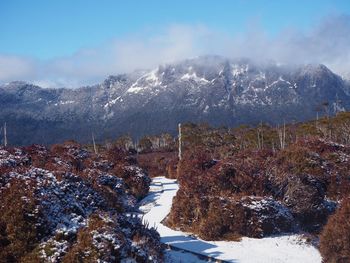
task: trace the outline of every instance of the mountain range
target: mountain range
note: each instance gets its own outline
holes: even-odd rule
[[[8,142],[13,145],[22,145],[34,143],[49,144],[71,139],[84,143],[90,142],[92,133],[95,135],[96,140],[101,142],[107,139],[113,139],[122,134],[129,134],[136,140],[147,134],[155,134],[165,132],[175,133],[178,122],[205,122],[217,126],[236,126],[242,124],[256,125],[261,122],[276,124],[284,122],[299,121],[315,118],[317,112],[322,115],[350,109],[350,83],[321,64],[295,65],[283,65],[273,62],[256,62],[246,59],[232,59],[216,56],[203,56],[157,67],[156,69],[136,71],[132,73],[110,76],[100,84],[72,89],[48,89],[20,81],[11,82],[0,86],[0,123],[7,123]]]

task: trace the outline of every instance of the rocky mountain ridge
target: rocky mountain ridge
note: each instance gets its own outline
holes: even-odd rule
[[[320,115],[350,108],[350,94],[349,83],[323,65],[281,65],[272,62],[256,63],[247,59],[233,60],[216,56],[204,56],[158,67],[153,70],[110,76],[102,84],[74,89],[43,89],[37,86],[23,82],[14,82],[0,86],[0,122],[7,122],[10,143],[18,145],[33,143],[49,144],[69,139],[75,139],[81,142],[90,142],[92,132],[101,141],[127,133],[137,139],[144,135],[165,132],[175,132],[178,122],[207,122],[213,125],[235,126],[242,124],[256,124],[262,121],[272,124],[310,119],[315,117],[318,111]]]

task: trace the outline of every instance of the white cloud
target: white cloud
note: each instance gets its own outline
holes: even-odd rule
[[[305,32],[302,32],[290,29],[285,30],[273,38],[269,38],[260,31],[253,34],[248,34],[237,41],[237,49],[232,52],[236,55],[240,53],[252,58],[273,59],[283,63],[293,63],[297,64],[310,63],[321,63],[325,64],[338,73],[346,72],[350,72],[350,16],[330,16],[324,19],[317,25],[313,28]]]
[[[0,53],[0,81],[9,81],[14,80],[20,78],[29,78],[37,73],[35,71],[34,61],[27,58],[20,57],[7,55],[1,55]]]
[[[24,80],[31,81],[46,87],[64,86],[71,87],[77,87],[102,81],[107,75],[128,72],[138,69],[152,68],[158,65],[200,55],[215,54],[231,57],[246,57],[257,60],[272,59],[282,63],[323,63],[339,73],[350,72],[350,16],[332,16],[325,18],[313,28],[303,32],[291,29],[286,29],[273,37],[269,37],[260,27],[251,28],[244,34],[232,35],[209,28],[203,25],[172,25],[157,33],[146,34],[142,33],[119,39],[114,39],[94,48],[82,49],[71,56],[42,61],[18,56],[0,55],[0,82],[6,82],[14,80]]]

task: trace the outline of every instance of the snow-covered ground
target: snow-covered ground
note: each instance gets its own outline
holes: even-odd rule
[[[207,260],[202,260],[197,257],[197,256],[187,252],[183,251],[177,251],[169,249],[165,250],[165,262],[168,263],[206,263],[209,261]]]
[[[314,247],[304,242],[299,235],[288,235],[276,237],[269,237],[260,239],[244,238],[239,242],[217,241],[205,241],[180,231],[175,231],[165,226],[160,222],[169,214],[173,198],[176,194],[178,187],[176,180],[168,179],[164,177],[155,177],[152,182],[150,193],[142,202],[140,209],[145,213],[143,218],[144,222],[148,222],[150,226],[155,226],[161,237],[162,242],[173,246],[182,249],[214,258],[231,262],[240,263],[317,263],[322,261],[319,251]],[[204,262],[192,255],[188,253],[177,251],[168,251],[165,258],[172,262]]]

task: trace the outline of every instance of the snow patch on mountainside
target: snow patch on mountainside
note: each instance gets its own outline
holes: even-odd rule
[[[76,102],[72,100],[68,100],[70,101],[59,101],[59,102],[54,104],[54,106],[63,105],[72,104]]]
[[[153,70],[137,79],[135,83],[133,83],[129,89],[128,88],[127,93],[139,93],[144,90],[151,87],[154,87],[162,85],[162,83],[159,78],[158,75],[159,68],[158,70],[158,68],[154,70]]]
[[[104,107],[105,109],[110,107],[115,104],[116,104],[117,101],[120,100],[121,96],[118,96],[117,98],[110,101],[105,104]]]
[[[249,65],[243,65],[233,64],[231,65],[232,69],[232,74],[235,78],[236,77],[243,75],[247,73],[249,69]]]
[[[209,81],[207,79],[196,76],[198,75],[194,72],[190,73],[186,73],[179,79],[184,80],[192,80],[199,83],[208,83]]]

